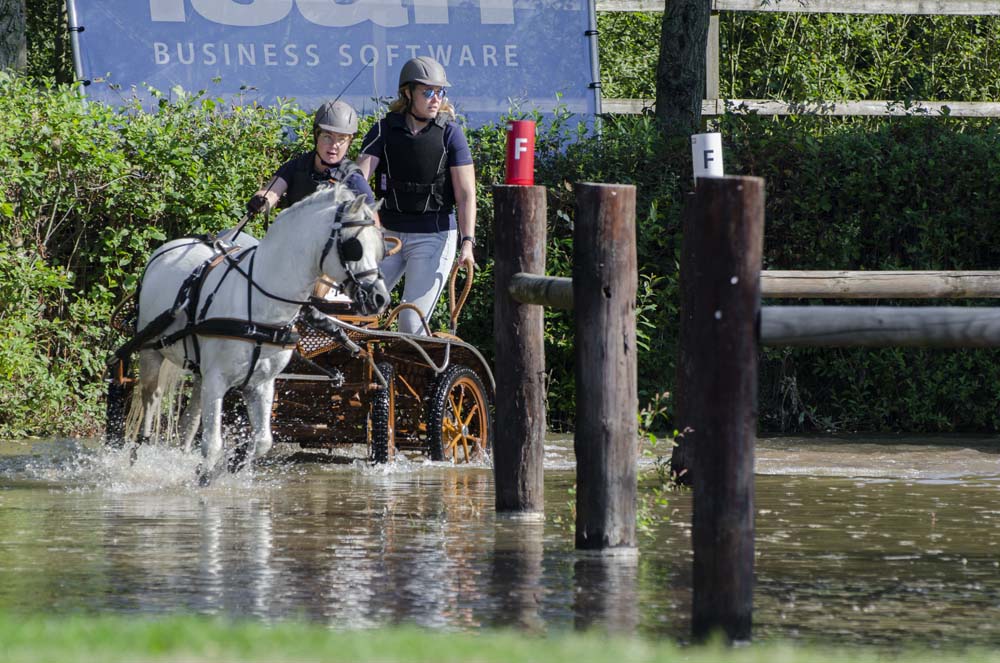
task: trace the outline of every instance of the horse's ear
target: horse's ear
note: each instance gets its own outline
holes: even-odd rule
[[[356,216],[360,214],[363,208],[366,204],[365,196],[359,194],[350,204],[348,211],[348,216]]]

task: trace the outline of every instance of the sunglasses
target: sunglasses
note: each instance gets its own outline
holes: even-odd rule
[[[429,88],[425,88],[421,93],[425,99],[430,100],[436,96],[439,99],[443,100],[447,94],[447,90],[443,88],[437,89]]]

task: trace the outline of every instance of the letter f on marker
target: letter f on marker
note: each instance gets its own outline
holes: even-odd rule
[[[520,155],[527,152],[527,145],[528,139],[523,137],[517,137],[514,141],[514,160],[520,160],[521,156]]]

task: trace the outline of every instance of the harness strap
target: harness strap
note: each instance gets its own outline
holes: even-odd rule
[[[340,230],[344,227],[341,221],[345,204],[340,204],[337,209],[331,232],[328,237],[320,256],[319,263],[319,270],[320,274],[324,274],[323,264],[331,249],[337,240]]]
[[[240,386],[241,391],[246,388],[256,368],[260,356],[262,343],[258,340],[254,345],[249,367],[245,377]]]
[[[220,278],[212,292],[207,296],[197,317],[199,321],[205,319],[216,294],[226,279],[233,270],[233,263],[228,263],[225,274]],[[251,255],[255,252],[257,247],[253,246],[243,251],[234,259],[236,263],[241,262],[246,256]],[[233,253],[236,247],[233,247],[225,253]],[[218,260],[220,261],[224,259],[224,255],[219,255]],[[215,268],[216,264],[211,264],[209,269]]]
[[[142,345],[140,349],[162,349],[190,335],[215,336],[237,339],[257,343],[293,347],[300,341],[300,335],[294,331],[291,324],[282,326],[257,324],[243,320],[228,318],[211,318]]]

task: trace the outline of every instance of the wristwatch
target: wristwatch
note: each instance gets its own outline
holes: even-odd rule
[[[474,236],[461,236],[460,246],[466,242],[470,242],[474,248],[477,246],[476,241]]]

